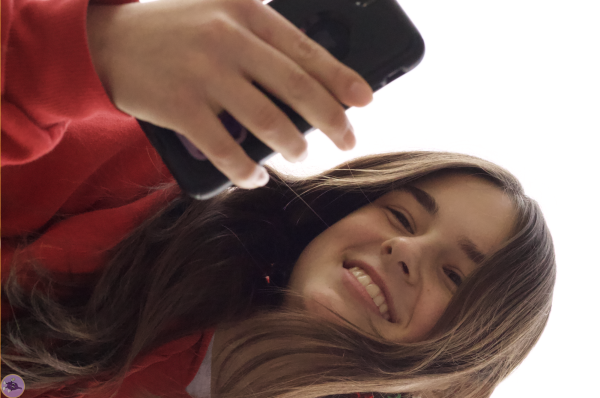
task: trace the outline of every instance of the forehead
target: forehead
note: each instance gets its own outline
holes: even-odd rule
[[[442,202],[455,202],[452,204],[457,205],[461,202],[477,207],[492,207],[512,212],[514,206],[510,197],[498,186],[484,178],[473,174],[455,173],[429,177],[411,184],[412,186],[417,187],[435,197],[438,203]]]
[[[443,225],[445,232],[450,232],[460,236],[464,235],[475,241],[483,249],[487,251],[506,240],[511,234],[516,212],[511,198],[500,188],[491,182],[475,175],[461,174],[445,174],[424,179],[410,184],[418,190],[412,190],[406,188],[391,192],[380,197],[375,203],[390,205],[399,204],[403,206],[416,217],[433,223]],[[419,198],[419,190],[426,193],[430,196],[434,203],[429,203],[427,198]]]
[[[406,186],[383,195],[378,200],[392,197],[396,194],[401,193],[410,193],[411,187],[416,187],[432,196],[436,199],[436,203],[447,201],[451,199],[458,199],[485,202],[487,204],[493,204],[498,205],[507,209],[513,209],[514,206],[510,197],[498,186],[484,178],[474,174],[454,173],[448,173],[446,174],[438,175],[427,177],[411,183]]]

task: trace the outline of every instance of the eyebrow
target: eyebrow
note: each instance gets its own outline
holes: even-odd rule
[[[435,216],[437,213],[439,208],[437,203],[431,195],[424,191],[416,187],[409,185],[402,188],[412,194],[416,201],[422,205],[425,209],[431,216]]]
[[[459,240],[459,245],[463,251],[468,257],[470,259],[479,266],[483,261],[485,256],[469,238],[462,236]]]
[[[414,186],[408,185],[402,188],[413,195],[416,201],[423,206],[423,207],[431,216],[435,216],[439,209],[439,207],[435,199],[428,193]],[[479,266],[484,261],[485,256],[478,248],[474,242],[465,236],[461,236],[458,242],[461,249],[467,256],[472,261]]]

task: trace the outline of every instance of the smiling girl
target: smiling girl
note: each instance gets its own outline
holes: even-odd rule
[[[385,194],[331,226],[308,245],[297,261],[289,285],[290,289],[333,310],[365,331],[375,332],[374,327],[390,341],[413,342],[422,340],[433,327],[464,280],[475,271],[489,254],[497,251],[511,236],[515,218],[515,210],[509,196],[493,183],[469,174],[457,173],[422,180]],[[307,303],[316,312],[320,307]]]
[[[234,189],[204,203],[180,195],[138,227],[109,254],[106,267],[77,285],[77,299],[50,300],[44,290],[29,295],[19,291],[14,277],[5,290],[10,300],[30,315],[3,327],[3,368],[19,374],[32,386],[60,388],[64,395],[117,393],[117,397],[148,393],[167,396],[262,397],[318,397],[359,392],[402,393],[404,397],[486,397],[523,360],[539,338],[548,319],[555,277],[555,265],[551,239],[537,204],[523,194],[520,184],[506,171],[481,159],[450,153],[411,152],[363,157],[317,176],[300,179],[272,173],[268,186],[251,191]]]
[[[466,155],[429,152],[390,153],[357,159],[313,177],[295,178],[256,165],[233,140],[216,116],[225,109],[275,151],[292,161],[305,157],[306,140],[287,117],[251,84],[257,82],[294,108],[312,125],[323,131],[343,150],[354,146],[355,138],[342,106],[364,106],[373,99],[369,84],[273,10],[256,0],[177,0],[114,6],[121,0],[106,0],[104,6],[81,0],[2,0],[2,375],[21,375],[27,387],[22,397],[116,397],[310,398],[361,393],[401,394],[402,398],[485,398],[525,358],[539,338],[549,317],[556,271],[551,237],[539,208],[510,173],[492,163]],[[202,203],[183,195],[134,117],[181,132],[238,186]]]

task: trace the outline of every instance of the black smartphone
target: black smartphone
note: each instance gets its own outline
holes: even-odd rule
[[[274,0],[267,4],[285,17],[344,64],[358,72],[369,84],[374,92],[417,66],[424,54],[424,43],[420,34],[395,0]],[[141,127],[183,190],[195,198],[201,200],[211,198],[231,185],[230,181],[207,160],[202,153],[183,136],[173,131],[156,126],[150,123],[138,120]],[[264,163],[275,153],[225,111],[218,115],[222,123],[251,158],[260,164]],[[253,84],[260,90],[284,112],[301,132],[305,134],[315,129],[287,105],[255,83]]]

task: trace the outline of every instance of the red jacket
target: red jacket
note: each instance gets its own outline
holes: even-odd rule
[[[116,109],[108,98],[94,69],[87,45],[86,30],[87,0],[2,0],[2,204],[2,271],[4,280],[10,267],[16,244],[22,236],[33,233],[42,235],[25,249],[52,271],[84,273],[101,268],[105,261],[104,254],[152,212],[179,193],[174,191],[150,191],[149,187],[172,181],[172,177],[134,119]],[[199,368],[213,333],[210,331],[171,342],[137,361],[116,398],[128,397],[138,384],[154,394],[172,397],[187,397],[185,390]],[[2,319],[12,317],[10,308],[2,302]],[[130,0],[103,0],[104,3],[124,3]],[[23,397],[35,396],[34,391],[26,389]]]

